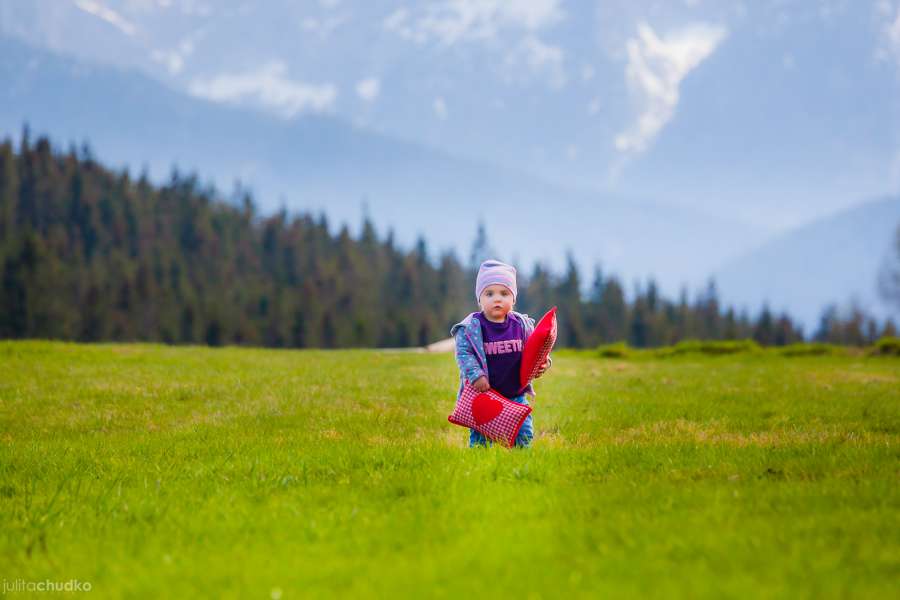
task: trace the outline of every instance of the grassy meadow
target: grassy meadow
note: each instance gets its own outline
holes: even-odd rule
[[[468,430],[449,424],[458,378],[452,355],[364,350],[304,351],[140,345],[84,345],[44,342],[0,342],[0,581],[89,581],[95,597],[455,597],[472,592],[484,597],[892,597],[900,580],[900,358],[853,355],[786,356],[764,351],[712,356],[697,352],[604,358],[596,351],[556,351],[552,369],[536,384],[534,445],[531,449],[467,448]]]

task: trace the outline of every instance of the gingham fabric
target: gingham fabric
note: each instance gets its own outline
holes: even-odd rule
[[[475,429],[489,439],[499,442],[508,447],[514,446],[516,438],[523,423],[532,410],[531,406],[514,402],[491,389],[483,394],[466,382],[460,395],[454,410],[448,417],[448,421],[461,426]]]
[[[557,320],[556,315],[557,307],[553,307],[543,316],[526,342],[523,352],[520,374],[520,381],[523,388],[529,384],[535,377],[540,367],[547,359],[557,338]]]

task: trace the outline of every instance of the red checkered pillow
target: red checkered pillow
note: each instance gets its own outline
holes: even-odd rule
[[[557,320],[556,315],[557,309],[554,305],[540,320],[524,346],[520,371],[520,383],[523,388],[533,380],[539,368],[547,359],[557,338]]]
[[[500,442],[509,447],[513,446],[523,423],[532,410],[530,406],[513,402],[492,389],[482,394],[466,382],[453,412],[447,418],[452,423],[477,430],[489,439]]]

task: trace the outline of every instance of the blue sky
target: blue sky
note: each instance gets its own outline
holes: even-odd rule
[[[141,70],[181,91],[213,101],[252,108],[289,121],[311,114],[328,114],[370,130],[432,146],[452,154],[510,167],[565,185],[683,205],[776,231],[793,227],[900,188],[900,3],[896,0],[855,1],[765,0],[754,2],[697,0],[665,1],[468,0],[351,2],[344,0],[241,2],[142,0],[2,0],[0,4],[2,31],[69,55]]]

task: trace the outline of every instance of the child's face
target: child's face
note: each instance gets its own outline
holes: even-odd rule
[[[506,287],[499,284],[493,284],[484,289],[480,297],[480,305],[485,314],[490,320],[500,322],[504,321],[514,304],[512,292]]]

